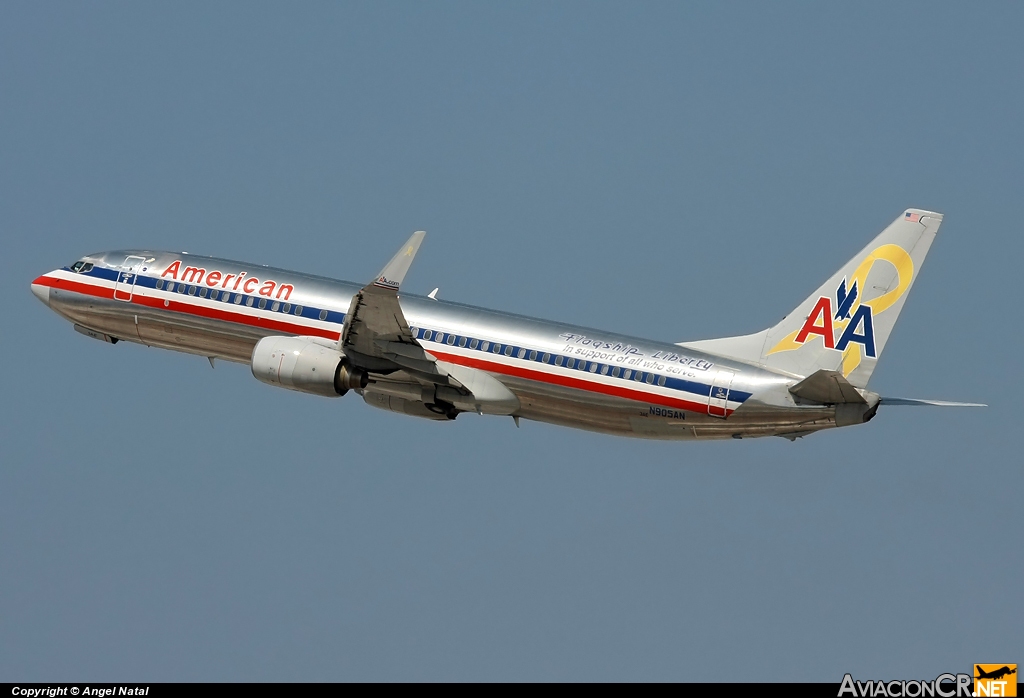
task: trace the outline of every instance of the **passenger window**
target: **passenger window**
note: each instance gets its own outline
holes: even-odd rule
[[[194,296],[196,295],[196,287],[194,286],[190,286],[188,292],[189,295]]]
[[[506,356],[510,356],[512,355],[513,347],[510,345],[506,345],[504,351],[504,355]]]
[[[244,298],[242,294],[235,294],[234,299],[234,304],[238,305],[242,303],[243,299]]]
[[[666,377],[661,375],[658,379],[658,385],[662,387],[666,386]]]
[[[157,279],[155,283],[155,287],[158,291],[159,290],[163,288],[164,283],[162,279]]]
[[[474,350],[476,350],[477,349],[479,345],[479,341],[477,339],[473,339],[470,343],[470,348]]]
[[[575,359],[570,357],[566,361],[566,367],[572,369],[570,368],[574,368],[575,363]]]
[[[625,369],[623,372],[622,377],[627,380],[629,380],[631,376],[632,372],[631,369]]]
[[[635,381],[640,382],[643,380],[643,372],[639,371],[635,373],[634,378]]]
[[[266,299],[260,299],[258,305],[259,309],[265,309],[267,304],[267,303]]]
[[[589,369],[589,372],[594,373],[596,373],[599,365],[595,362],[591,362]]]
[[[297,305],[294,310],[294,314],[297,316],[301,316],[303,313],[303,306],[299,305]]]
[[[652,384],[654,380],[654,374],[648,373],[646,377],[645,382],[648,384]]]
[[[609,366],[607,365],[602,365],[600,371],[601,375],[606,375],[608,374]]]
[[[252,297],[246,297],[245,304],[248,308],[253,306],[254,298]]]
[[[289,303],[284,303],[282,307],[282,312],[286,314],[290,313],[291,311],[291,304]]]
[[[423,338],[428,341],[431,340],[432,335],[432,331],[430,330],[425,330],[424,332],[424,336]]]
[[[530,361],[536,361],[537,357],[537,352],[535,351],[531,351],[529,357]]]
[[[612,371],[612,376],[616,378],[620,377],[620,368],[618,367],[614,367]]]
[[[326,310],[321,310],[319,314],[319,319],[322,321],[326,320],[328,316],[328,311]]]
[[[465,337],[460,337],[459,342],[459,346],[461,347],[465,347],[467,343],[467,338]]]
[[[493,353],[498,354],[502,353],[501,352],[501,345],[497,343],[495,343],[492,349]]]
[[[185,284],[183,284],[179,283],[177,287],[177,292],[180,293],[184,293],[186,289],[186,288]]]
[[[555,357],[555,365],[558,366],[562,366],[563,362],[563,356],[560,355]]]
[[[207,297],[208,291],[208,289],[204,287],[203,286],[200,290],[199,295],[204,298]]]
[[[210,291],[210,298],[213,300],[217,300],[219,296],[219,291],[214,289]]]
[[[485,352],[489,350],[490,344],[488,341],[483,341],[480,346],[481,350]]]
[[[517,353],[517,358],[521,359],[525,357],[526,353],[526,349],[520,348]]]
[[[279,310],[280,306],[280,302],[276,301],[272,303],[271,309],[273,312],[277,312]]]
[[[550,354],[548,353],[544,353],[541,360],[544,364],[550,363]]]
[[[450,346],[454,345],[456,337],[455,335],[451,334],[449,334],[446,341],[446,344]]]

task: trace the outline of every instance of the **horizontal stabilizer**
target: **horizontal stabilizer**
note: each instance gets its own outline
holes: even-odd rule
[[[932,400],[913,399],[903,398],[881,397],[881,405],[920,406],[964,407],[987,407],[988,404]]]
[[[797,397],[805,400],[825,404],[838,404],[855,403],[866,404],[864,397],[839,372],[821,369],[815,372],[805,379],[790,388],[790,392]]]

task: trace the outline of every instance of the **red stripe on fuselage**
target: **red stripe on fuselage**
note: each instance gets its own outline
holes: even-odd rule
[[[317,336],[335,340],[339,339],[340,333],[325,329],[219,309],[196,304],[182,302],[177,300],[142,296],[136,294],[127,302],[160,310],[169,310],[227,322],[274,330],[296,335]],[[113,299],[113,289],[54,277],[41,276],[32,283],[102,298]]]
[[[652,393],[647,393],[627,388],[584,380],[574,377],[547,373],[528,368],[507,365],[490,361],[428,349],[429,353],[440,359],[453,363],[491,372],[523,378],[539,382],[546,383],[648,403],[671,407],[699,413],[707,413],[708,404],[679,399]],[[735,410],[726,410],[726,415],[730,414]]]
[[[557,374],[427,349],[434,356],[449,362],[495,373],[601,394],[705,414],[709,411],[707,404],[595,382]],[[300,335],[313,335],[335,340],[340,337],[340,333],[313,327],[252,316],[168,299],[168,305],[164,305],[165,299],[135,295],[130,302],[152,308],[170,310],[255,327],[262,327]],[[102,298],[113,299],[113,289],[54,277],[40,276],[32,283]],[[725,409],[725,415],[731,414],[734,410]]]

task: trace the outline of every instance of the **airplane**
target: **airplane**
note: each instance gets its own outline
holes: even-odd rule
[[[1009,666],[1004,666],[998,669],[988,672],[981,669],[980,666],[976,665],[976,670],[977,674],[976,679],[992,679],[997,680],[1009,675],[1016,673],[1016,668],[1011,669]]]
[[[277,387],[334,398],[353,392],[374,408],[437,421],[450,421],[463,413],[508,416],[580,429],[638,438],[693,440],[779,436],[794,440],[821,430],[866,423],[881,405],[985,406],[980,404],[883,397],[866,386],[943,219],[942,214],[909,208],[868,245],[776,325],[756,334],[672,344],[506,313],[438,299],[436,288],[427,297],[406,293],[400,287],[426,234],[416,231],[377,277],[365,285],[219,258],[146,250],[120,250],[88,255],[70,265],[43,274],[30,283],[33,294],[85,336],[109,343],[130,342],[249,365],[255,379]]]

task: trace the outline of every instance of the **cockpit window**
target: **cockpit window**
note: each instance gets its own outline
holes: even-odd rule
[[[94,265],[90,263],[80,260],[71,266],[71,270],[76,273],[85,273],[91,270]]]

